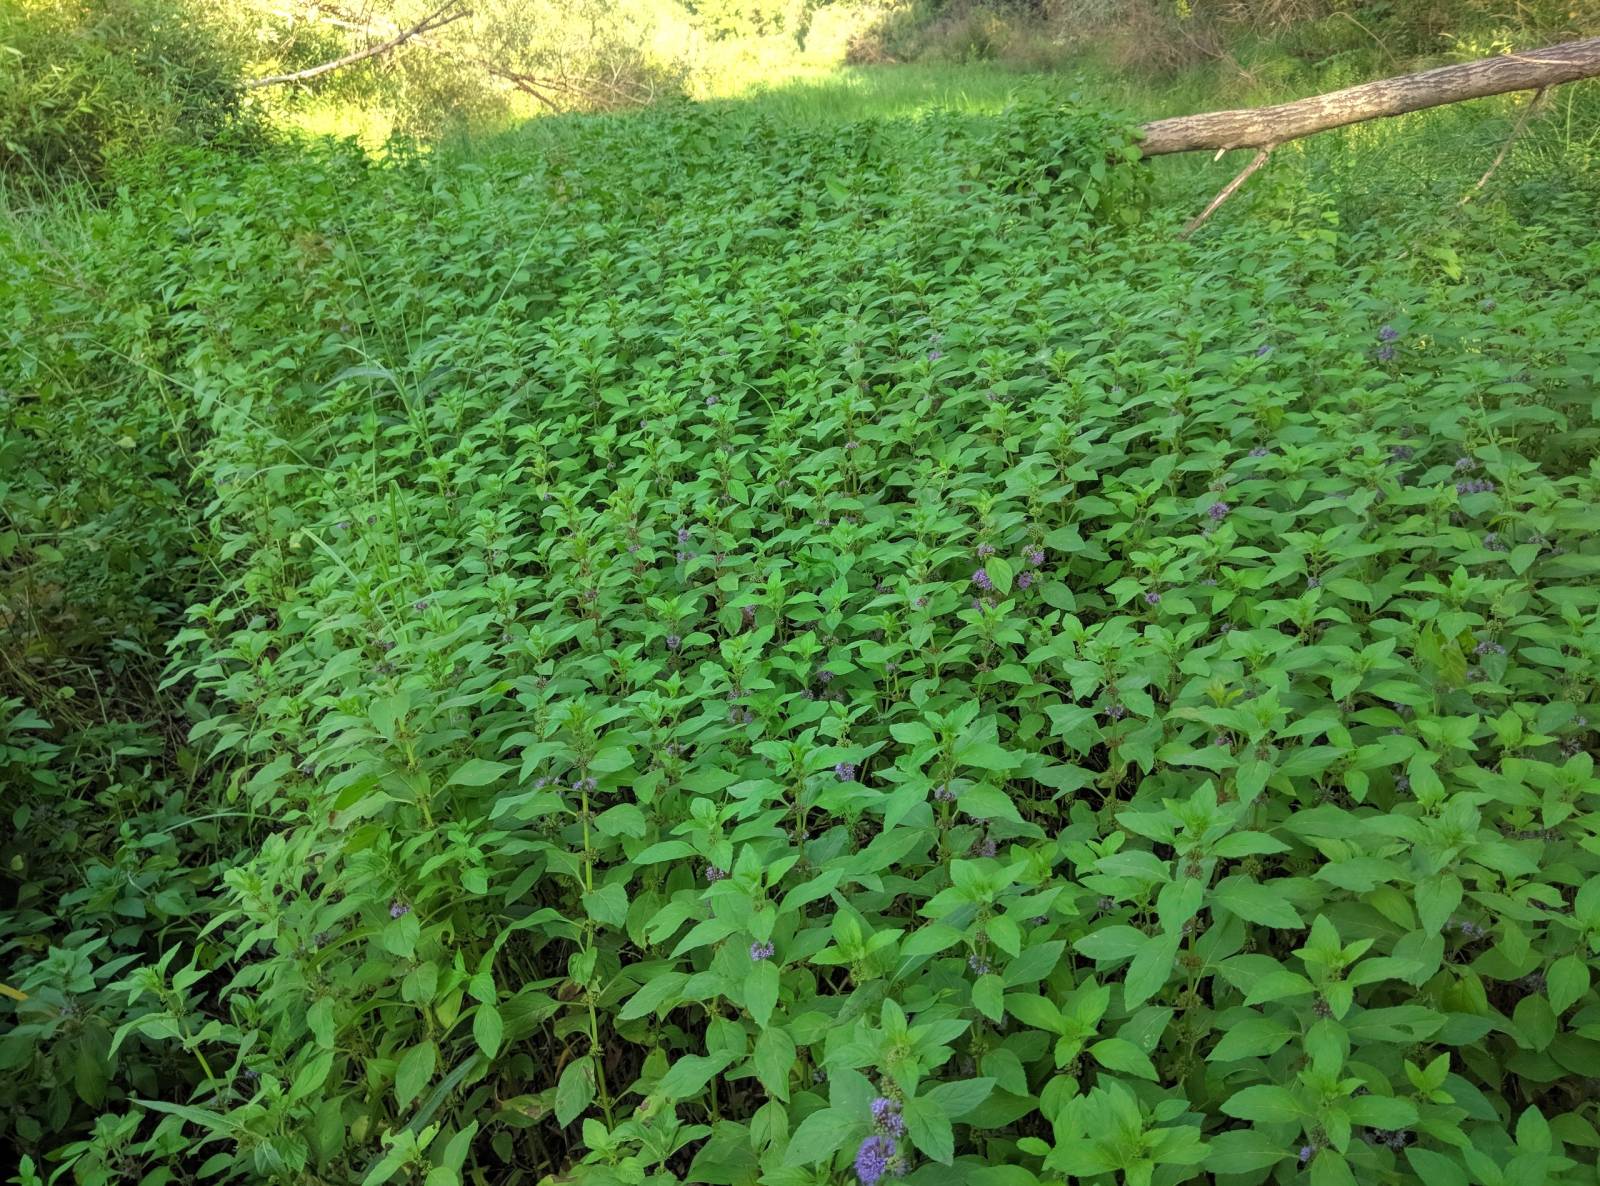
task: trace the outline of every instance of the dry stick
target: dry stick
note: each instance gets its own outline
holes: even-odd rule
[[[449,12],[460,4],[461,0],[448,1],[415,25],[382,42],[338,59],[299,71],[249,80],[245,85],[249,89],[307,81],[327,73],[394,50],[412,39],[470,15],[468,11]]]
[[[1184,226],[1179,239],[1187,239],[1255,172],[1262,167],[1276,145],[1268,144],[1261,148],[1254,159],[1224,188],[1219,192],[1201,213]]]
[[[1600,75],[1600,36],[1522,53],[1514,53],[1372,82],[1275,106],[1211,112],[1154,121],[1142,126],[1141,153],[1144,157],[1201,150],[1257,148],[1364,121],[1393,116],[1470,99],[1545,88]]]
[[[1471,201],[1484,187],[1505,159],[1514,141],[1521,135],[1535,111],[1548,92],[1547,86],[1537,89],[1489,167],[1476,183],[1474,187],[1463,196],[1458,204],[1464,205]]]

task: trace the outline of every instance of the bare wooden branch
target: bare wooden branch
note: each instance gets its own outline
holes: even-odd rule
[[[1141,151],[1146,157],[1181,152],[1274,145],[1334,128],[1476,98],[1527,90],[1537,90],[1600,75],[1600,36],[1382,80],[1274,106],[1203,113],[1145,123]]]
[[[1474,186],[1460,200],[1459,205],[1464,205],[1471,201],[1484,187],[1503,162],[1516,139],[1521,135],[1533,114],[1548,93],[1548,88],[1540,88],[1533,95],[1529,102],[1524,108],[1514,127],[1490,165]]]
[[[1250,176],[1265,164],[1275,146],[1270,144],[1262,147],[1253,160],[1226,186],[1219,192],[1201,213],[1184,226],[1179,237],[1186,240],[1230,197],[1235,193]]]
[[[308,81],[339,69],[394,51],[412,39],[433,31],[470,15],[469,11],[459,8],[463,0],[447,0],[447,2],[416,24],[383,41],[337,59],[298,71],[249,80],[245,85],[250,89]]]

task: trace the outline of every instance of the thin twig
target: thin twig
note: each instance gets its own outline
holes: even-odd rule
[[[1268,144],[1260,149],[1255,158],[1225,187],[1220,191],[1200,214],[1185,225],[1179,237],[1183,239],[1189,238],[1227,199],[1233,195],[1251,175],[1263,166],[1276,145]]]
[[[1535,92],[1489,167],[1470,190],[1462,197],[1458,205],[1464,205],[1471,201],[1485,186],[1505,159],[1515,140],[1521,135],[1533,114],[1548,92],[1548,87],[1541,87]]]
[[[250,80],[244,84],[250,89],[283,84],[305,82],[330,72],[394,50],[413,38],[470,15],[466,10],[452,12],[463,0],[449,0],[421,21],[384,41],[340,58],[298,71]]]

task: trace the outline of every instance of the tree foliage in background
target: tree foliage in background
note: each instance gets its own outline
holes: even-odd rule
[[[39,176],[62,172],[98,177],[115,158],[133,155],[157,143],[203,141],[220,135],[237,118],[243,47],[208,7],[179,0],[10,0],[0,8],[0,172]]]

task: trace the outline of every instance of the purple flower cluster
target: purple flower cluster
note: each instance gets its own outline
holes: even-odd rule
[[[996,550],[993,544],[985,542],[979,544],[976,549],[977,555],[980,559],[985,558],[994,554]]]
[[[749,954],[752,961],[760,962],[771,958],[775,952],[775,947],[773,943],[769,942],[753,942],[749,948]]]
[[[1480,640],[1474,648],[1475,655],[1480,656],[1491,654],[1502,655],[1506,654],[1506,648],[1501,644],[1492,640]]]
[[[1252,458],[1258,458],[1268,456],[1271,450],[1264,446],[1256,446],[1250,450],[1248,456]]]
[[[1045,558],[1045,554],[1042,548],[1035,547],[1028,550],[1025,555],[1027,562],[1033,567],[1040,567],[1043,563]]]
[[[1466,472],[1476,468],[1477,464],[1476,460],[1469,456],[1463,456],[1456,461],[1454,467],[1458,471]]]
[[[1392,342],[1398,339],[1400,335],[1398,331],[1391,325],[1385,324],[1378,330],[1378,337],[1381,342]]]
[[[936,801],[943,802],[954,802],[957,797],[956,793],[950,788],[948,784],[940,784],[933,789],[933,797]]]
[[[1414,447],[1407,445],[1395,445],[1390,448],[1389,452],[1391,460],[1398,462],[1408,461],[1414,457],[1415,451]]]
[[[1378,349],[1376,353],[1376,358],[1381,362],[1388,362],[1393,360],[1396,355],[1396,349],[1393,345],[1385,344]]]
[[[672,651],[678,650],[681,644],[681,639],[679,635],[673,633],[667,635],[665,641],[667,648]]]
[[[855,1171],[862,1186],[874,1186],[886,1175],[897,1151],[896,1141],[891,1137],[874,1133],[864,1139],[858,1149],[855,1160]]]
[[[1214,522],[1222,520],[1228,514],[1231,509],[1230,505],[1224,502],[1218,501],[1211,504],[1207,509],[1207,515]]]
[[[974,973],[980,976],[988,974],[992,968],[986,958],[974,953],[968,957],[968,966]]]
[[[997,844],[993,837],[985,837],[975,844],[972,851],[977,857],[992,858],[997,854]]]
[[[1484,536],[1483,545],[1487,550],[1495,552],[1504,552],[1509,550],[1507,545],[1500,538],[1498,533],[1489,533]]]
[[[1144,593],[1143,598],[1146,604],[1152,606],[1160,604],[1161,600],[1161,593],[1152,589]]]
[[[848,762],[841,762],[835,765],[834,771],[837,781],[842,783],[855,781],[857,770],[856,764]]]
[[[1461,495],[1480,493],[1493,492],[1495,488],[1494,483],[1486,479],[1473,479],[1456,483],[1456,492]]]
[[[704,872],[705,878],[708,883],[715,883],[726,878],[728,875],[726,871],[716,866],[707,866]]]
[[[902,1138],[906,1130],[905,1122],[901,1112],[901,1101],[879,1095],[871,1101],[870,1108],[875,1129],[893,1138]]]
[[[972,583],[985,592],[992,590],[993,585],[992,581],[985,568],[978,568],[972,576]]]
[[[402,901],[397,900],[392,902],[389,908],[389,912],[391,919],[398,919],[411,912],[412,907],[408,904]]]
[[[1035,574],[1029,571],[1024,571],[1017,576],[1016,585],[1021,590],[1025,590],[1029,588],[1033,582]]]

